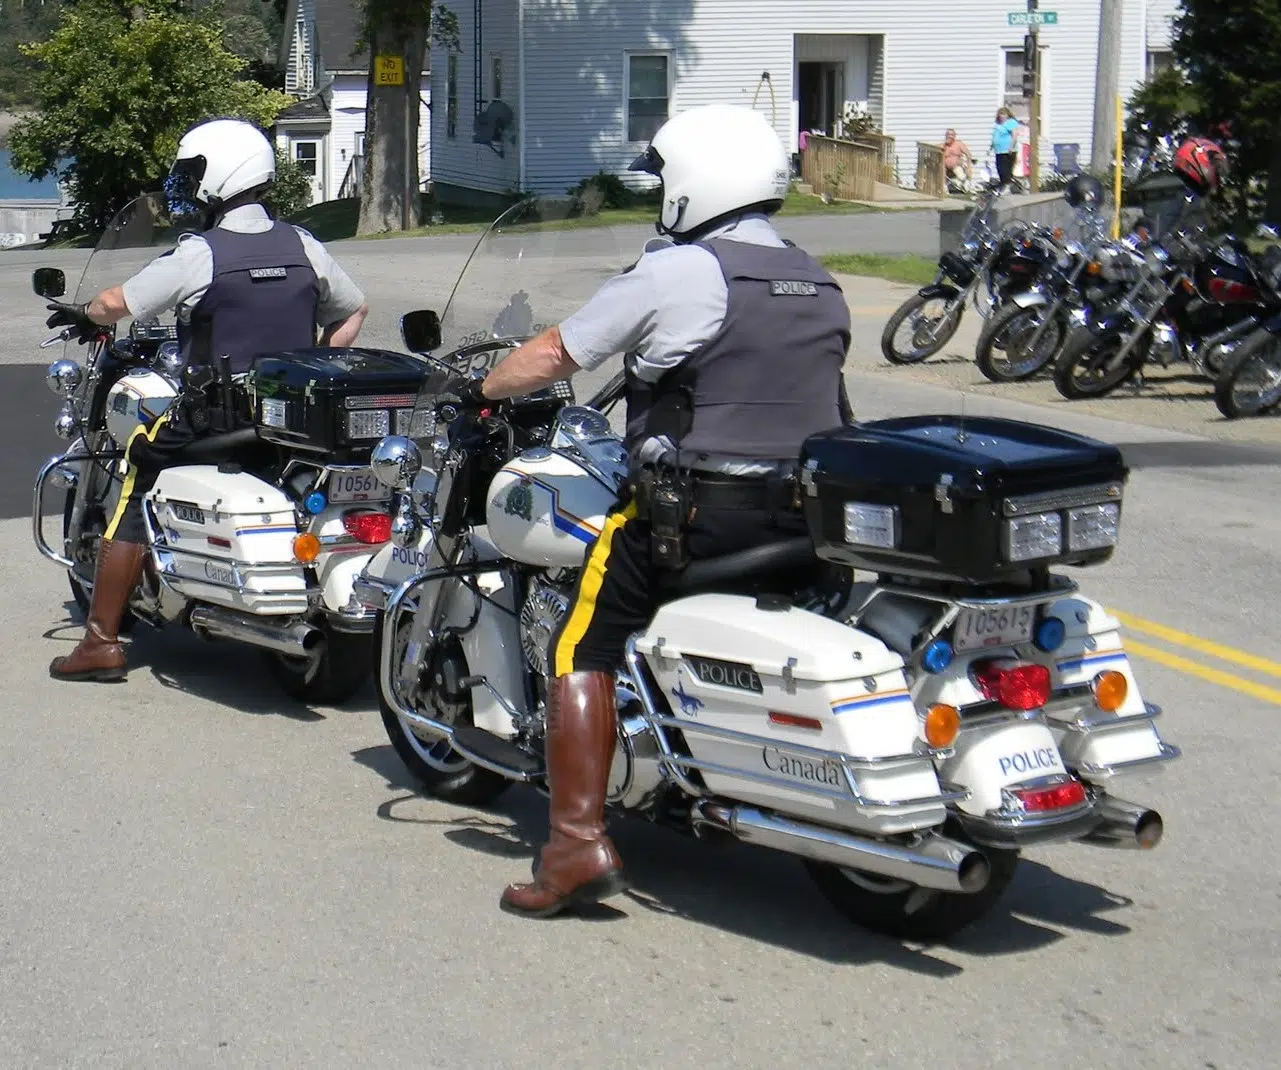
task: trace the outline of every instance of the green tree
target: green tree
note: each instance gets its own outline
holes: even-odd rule
[[[429,38],[457,48],[458,30],[456,18],[444,7],[429,0],[362,0],[365,24],[359,45],[368,45],[370,58],[366,111],[366,146],[358,234],[393,231],[421,225],[422,215],[418,158],[420,84]],[[380,84],[377,74],[378,56],[399,56],[404,67],[401,85]]]
[[[193,13],[185,12],[176,0],[139,0],[126,6],[112,0],[83,0],[65,9],[59,27],[47,41],[21,49],[40,64],[33,85],[36,113],[15,125],[10,138],[14,169],[38,179],[57,173],[67,184],[79,220],[93,230],[104,226],[118,208],[144,190],[155,189],[166,174],[183,131],[203,119],[218,116],[245,118],[267,128],[290,98],[239,76],[247,64],[224,47],[220,8],[213,4]]]
[[[1197,99],[1197,117],[1203,130],[1222,122],[1231,122],[1232,138],[1228,147],[1232,157],[1230,200],[1239,218],[1252,214],[1254,195],[1266,181],[1266,209],[1269,219],[1281,220],[1281,48],[1281,4],[1276,0],[1183,0],[1183,12],[1175,19],[1173,48],[1177,59],[1186,70]]]
[[[37,69],[37,62],[20,52],[19,45],[45,39],[57,26],[62,6],[61,0],[0,0],[0,106],[4,108],[27,105],[33,102],[31,86]]]

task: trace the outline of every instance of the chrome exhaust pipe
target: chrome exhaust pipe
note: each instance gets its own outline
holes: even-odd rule
[[[190,616],[190,626],[196,634],[206,637],[230,639],[290,656],[299,657],[315,656],[324,640],[324,632],[305,622],[278,623],[270,618],[259,618],[221,607],[202,605],[192,608]]]
[[[1104,795],[1096,802],[1095,812],[1100,818],[1099,824],[1079,841],[1109,848],[1150,850],[1157,846],[1163,835],[1163,820],[1159,812],[1115,797]]]
[[[730,806],[699,799],[693,807],[695,829],[704,824],[728,833],[741,841],[799,856],[813,861],[830,863],[949,892],[976,893],[986,888],[991,874],[988,860],[980,850],[935,834],[927,834],[923,842],[911,847],[881,842],[844,831],[802,822],[743,805]]]

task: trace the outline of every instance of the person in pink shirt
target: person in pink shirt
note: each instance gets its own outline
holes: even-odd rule
[[[948,178],[962,183],[972,177],[972,155],[966,143],[958,138],[955,129],[947,129],[943,145],[943,161]]]

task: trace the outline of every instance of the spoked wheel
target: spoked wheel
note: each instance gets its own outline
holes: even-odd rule
[[[1049,305],[1042,305],[1024,308],[1012,303],[1001,307],[989,320],[976,345],[976,364],[983,375],[993,382],[1022,381],[1034,376],[1052,362],[1064,341],[1066,328],[1061,318],[1055,314],[1037,341],[1034,351],[1030,346],[1033,336],[1043,322]]]
[[[1104,396],[1134,376],[1146,359],[1152,338],[1151,330],[1145,331],[1120,363],[1110,368],[1106,366],[1121,344],[1123,335],[1115,331],[1101,336],[1083,328],[1069,338],[1055,364],[1054,379],[1057,390],[1063,397],[1073,400]]]
[[[90,609],[92,584],[95,577],[97,557],[100,541],[106,529],[106,520],[103,516],[101,508],[94,508],[92,516],[76,543],[68,547],[68,555],[75,565],[67,574],[72,595],[83,617],[87,618]],[[70,534],[70,527],[74,504],[75,488],[68,490],[65,500],[63,520],[63,539],[66,546]],[[137,619],[127,607],[122,614],[118,628],[119,634],[126,634],[132,631]]]
[[[1216,405],[1223,416],[1232,419],[1257,415],[1275,407],[1281,402],[1281,340],[1266,331],[1261,331],[1247,340],[1226,362],[1216,381],[1215,397]]]
[[[449,802],[464,805],[485,805],[496,798],[511,785],[511,781],[460,756],[446,739],[432,740],[420,737],[413,726],[398,714],[388,699],[380,672],[377,687],[380,710],[385,730],[397,754],[427,794]],[[457,639],[452,637],[436,646],[424,671],[426,705],[433,718],[451,726],[471,725],[473,713],[470,690],[455,698],[446,693],[448,678],[460,679],[468,675],[465,655]],[[380,613],[374,632],[375,651],[380,652],[382,642],[393,641],[392,666],[397,670],[404,659],[412,621],[408,615],[400,616],[394,637],[385,635],[386,617]]]
[[[960,302],[953,303],[943,296],[923,297],[918,293],[911,296],[896,310],[887,323],[881,338],[881,348],[886,360],[896,364],[912,364],[920,362],[937,353],[950,339],[958,328],[963,310]]]
[[[352,697],[363,685],[372,670],[375,646],[371,635],[338,632],[326,622],[316,624],[325,634],[324,650],[319,657],[296,657],[268,650],[261,652],[271,675],[281,689],[292,698],[306,704],[337,705]]]
[[[974,893],[948,892],[920,887],[909,882],[825,863],[806,860],[805,865],[820,892],[841,913],[860,927],[897,938],[925,942],[946,940],[986,915],[1000,899],[1013,879],[1019,856],[1017,851],[982,848],[990,866],[989,882],[981,891]],[[944,834],[961,839],[957,828],[949,822]]]

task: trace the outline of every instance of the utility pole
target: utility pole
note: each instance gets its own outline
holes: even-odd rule
[[[1123,0],[1101,0],[1097,60],[1090,170],[1097,174],[1103,174],[1111,170],[1114,145],[1117,134],[1115,113],[1120,77],[1121,43],[1123,28]]]
[[[1029,20],[1028,32],[1024,40],[1024,65],[1023,86],[1025,99],[1030,97],[1029,116],[1029,151],[1028,176],[1030,193],[1039,192],[1039,165],[1041,74],[1039,59],[1039,27],[1037,21]],[[1038,11],[1038,0],[1027,0],[1027,10],[1030,15]]]

